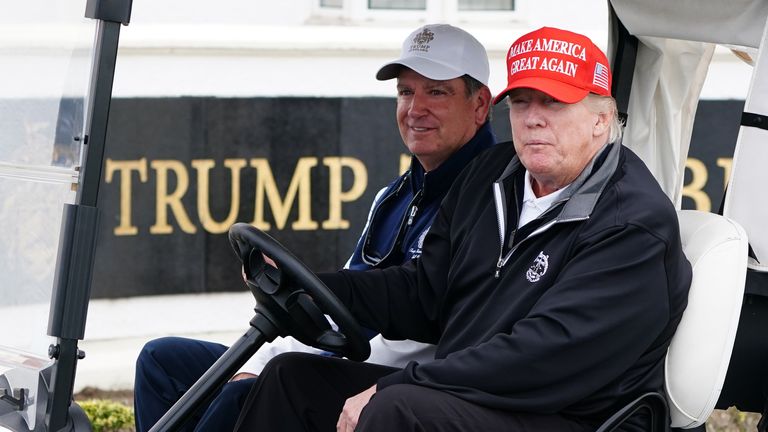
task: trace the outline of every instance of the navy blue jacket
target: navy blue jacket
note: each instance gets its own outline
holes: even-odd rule
[[[422,244],[442,201],[456,178],[465,166],[480,153],[494,145],[496,140],[489,123],[487,122],[478,131],[473,138],[436,169],[426,173],[416,158],[412,157],[410,169],[387,186],[377,197],[373,204],[367,224],[346,267],[353,270],[366,270],[376,267],[383,268],[393,265],[399,265],[421,255]]]

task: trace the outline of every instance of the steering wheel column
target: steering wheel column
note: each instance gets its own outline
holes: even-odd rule
[[[230,227],[229,238],[232,246],[242,263],[246,284],[256,300],[255,314],[246,333],[237,340],[150,430],[150,432],[178,430],[193,413],[207,402],[264,343],[273,341],[277,336],[291,335],[305,344],[336,353],[353,360],[364,361],[370,354],[370,346],[362,330],[347,309],[327,287],[291,253],[270,236],[248,224],[238,223]],[[279,268],[273,267],[264,261],[262,253],[273,259]],[[338,324],[338,330],[333,328],[325,314]]]

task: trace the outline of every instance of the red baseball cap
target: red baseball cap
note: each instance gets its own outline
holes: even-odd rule
[[[611,72],[606,55],[586,36],[557,28],[544,27],[518,38],[509,48],[507,59],[508,86],[494,99],[494,104],[500,102],[514,88],[530,88],[541,91],[562,102],[575,103],[581,100],[590,92],[600,95],[611,96]]]

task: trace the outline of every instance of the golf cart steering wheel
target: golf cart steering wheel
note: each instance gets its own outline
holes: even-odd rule
[[[349,311],[318,277],[287,249],[266,233],[246,223],[236,223],[229,229],[230,243],[242,262],[246,283],[256,299],[256,309],[278,328],[281,336],[291,335],[304,344],[335,353],[356,361],[364,361],[370,354],[370,345],[361,328]],[[262,253],[277,263],[278,269],[265,262]],[[339,326],[338,330],[333,329],[325,316],[326,314]]]

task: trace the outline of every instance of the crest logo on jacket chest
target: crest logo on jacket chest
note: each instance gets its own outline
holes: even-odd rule
[[[539,281],[543,275],[547,272],[549,263],[548,262],[548,255],[545,255],[542,250],[535,259],[533,263],[526,273],[526,277],[529,282],[533,283]]]

